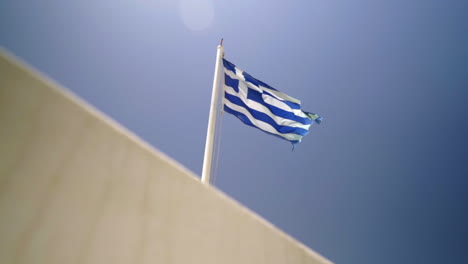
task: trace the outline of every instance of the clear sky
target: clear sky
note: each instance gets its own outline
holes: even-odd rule
[[[255,77],[292,96],[301,99],[305,110],[321,114],[326,121],[314,127],[292,153],[289,143],[244,125],[233,116],[225,114],[223,118],[221,151],[216,186],[310,247],[337,263],[468,263],[468,5],[467,1],[401,0],[316,0],[302,1],[118,0],[44,1],[4,0],[0,3],[0,44],[71,90],[197,174],[201,171],[217,43],[223,36],[226,58]]]

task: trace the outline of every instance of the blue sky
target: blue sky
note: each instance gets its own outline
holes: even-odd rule
[[[223,36],[226,58],[255,77],[292,96],[301,99],[304,109],[324,116],[326,120],[321,125],[315,126],[292,153],[290,144],[244,125],[232,115],[224,114],[218,173],[216,186],[310,247],[337,263],[468,263],[468,142],[468,4],[463,1],[404,0],[384,1],[367,0],[347,1],[334,0],[290,1],[130,0],[39,1],[0,1],[0,44],[71,90],[197,174],[201,171],[217,43]]]

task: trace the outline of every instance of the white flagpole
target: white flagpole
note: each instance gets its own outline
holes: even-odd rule
[[[217,53],[213,85],[210,110],[208,125],[206,141],[204,159],[202,173],[201,181],[206,184],[210,184],[211,172],[211,168],[213,149],[213,145],[215,133],[215,127],[217,111],[217,107],[219,90],[219,85],[221,78],[222,74],[221,70],[223,66],[222,60],[224,51],[222,44],[223,40],[221,39],[220,45],[218,45],[217,49]]]

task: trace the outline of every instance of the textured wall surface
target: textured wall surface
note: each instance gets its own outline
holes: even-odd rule
[[[212,187],[201,184],[196,176],[163,154],[153,149],[126,130],[54,83],[0,50],[0,263],[69,264],[93,263],[97,264],[110,263],[116,264],[161,263],[175,264],[200,263],[206,264],[231,263],[240,264],[331,263],[299,243]]]

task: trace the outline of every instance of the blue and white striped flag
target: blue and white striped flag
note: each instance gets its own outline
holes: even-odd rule
[[[322,118],[315,114],[306,112],[301,110],[300,101],[285,94],[260,81],[238,68],[233,64],[223,58],[225,79],[224,86],[224,110],[239,118],[242,122],[250,126],[255,127],[267,133],[291,142],[293,146],[301,141],[303,136],[307,134],[313,121],[320,124]]]

